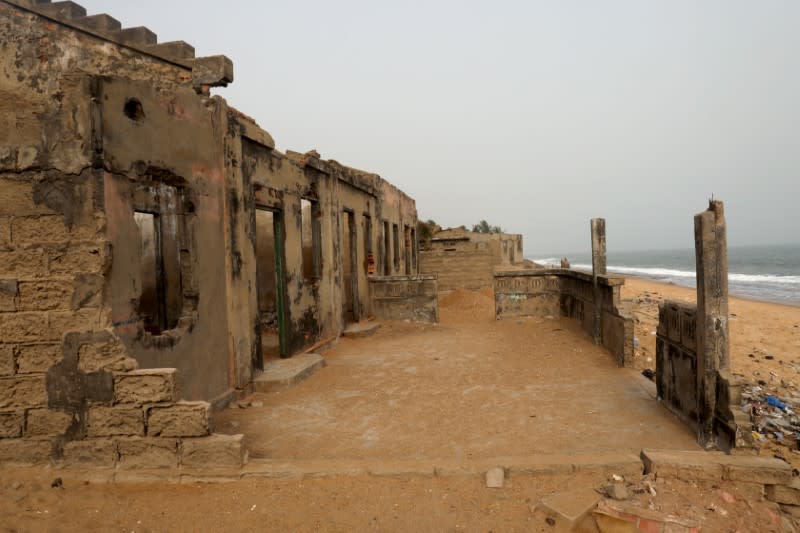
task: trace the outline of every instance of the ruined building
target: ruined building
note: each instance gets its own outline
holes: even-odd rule
[[[492,287],[494,271],[523,266],[526,262],[523,253],[523,240],[521,234],[496,233],[481,233],[469,231],[463,227],[446,229],[436,232],[426,244],[425,249],[420,250],[420,272],[438,275],[438,290],[447,291],[461,288],[473,290],[478,290]]]
[[[233,63],[224,56],[195,58],[192,46],[183,42],[158,43],[155,35],[145,27],[124,28],[108,14],[88,16],[82,6],[70,1],[0,0],[0,277],[0,460],[116,461],[132,465],[146,451],[149,463],[203,464],[211,450],[224,449],[233,465],[242,458],[237,437],[210,435],[209,410],[247,389],[267,359],[292,356],[339,335],[346,324],[372,315],[368,275],[413,275],[417,270],[415,201],[377,175],[322,160],[317,153],[278,152],[270,135],[209,90],[233,82]]]

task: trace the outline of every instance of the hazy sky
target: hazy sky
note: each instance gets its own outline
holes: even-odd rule
[[[235,83],[217,92],[272,134],[280,151],[317,149],[325,158],[378,173],[416,199],[420,218],[432,218],[444,226],[470,225],[482,219],[524,236],[525,254],[530,257],[589,250],[589,218],[606,217],[609,251],[693,246],[693,214],[705,208],[709,196],[725,200],[730,244],[800,242],[800,54],[800,3],[796,0],[530,1],[324,1],[78,0],[91,13],[107,12],[129,26],[146,25],[159,35],[159,41],[184,40],[194,45],[199,55],[226,54],[234,61]]]

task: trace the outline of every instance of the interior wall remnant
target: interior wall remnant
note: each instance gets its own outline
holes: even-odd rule
[[[439,321],[437,280],[435,275],[416,275],[412,276],[374,276],[369,278],[371,306],[376,318],[384,320],[406,320],[414,322],[435,323]]]
[[[522,236],[514,234],[485,234],[467,231],[464,227],[439,231],[432,237],[426,250],[418,251],[417,237],[412,225],[412,269],[422,274],[438,274],[438,290],[445,292],[460,288],[476,290],[492,287],[494,271],[508,267],[519,267],[524,259],[522,252]]]
[[[500,319],[522,316],[563,316],[575,319],[589,336],[594,336],[595,294],[592,275],[577,271],[561,269],[499,271],[494,274],[495,316]],[[612,276],[597,276],[600,292],[599,304],[602,320],[600,344],[614,356],[620,366],[627,366],[633,362],[633,318],[620,308],[620,290],[625,278]]]

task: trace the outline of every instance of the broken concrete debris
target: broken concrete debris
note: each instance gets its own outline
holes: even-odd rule
[[[485,476],[486,486],[488,488],[500,488],[504,487],[505,471],[503,467],[494,467],[486,472]]]

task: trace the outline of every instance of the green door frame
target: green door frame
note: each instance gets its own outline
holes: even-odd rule
[[[280,211],[273,211],[273,221],[275,248],[275,252],[274,257],[275,261],[276,291],[276,303],[279,334],[280,356],[283,358],[288,357],[285,322],[285,315],[283,263],[282,215]]]

